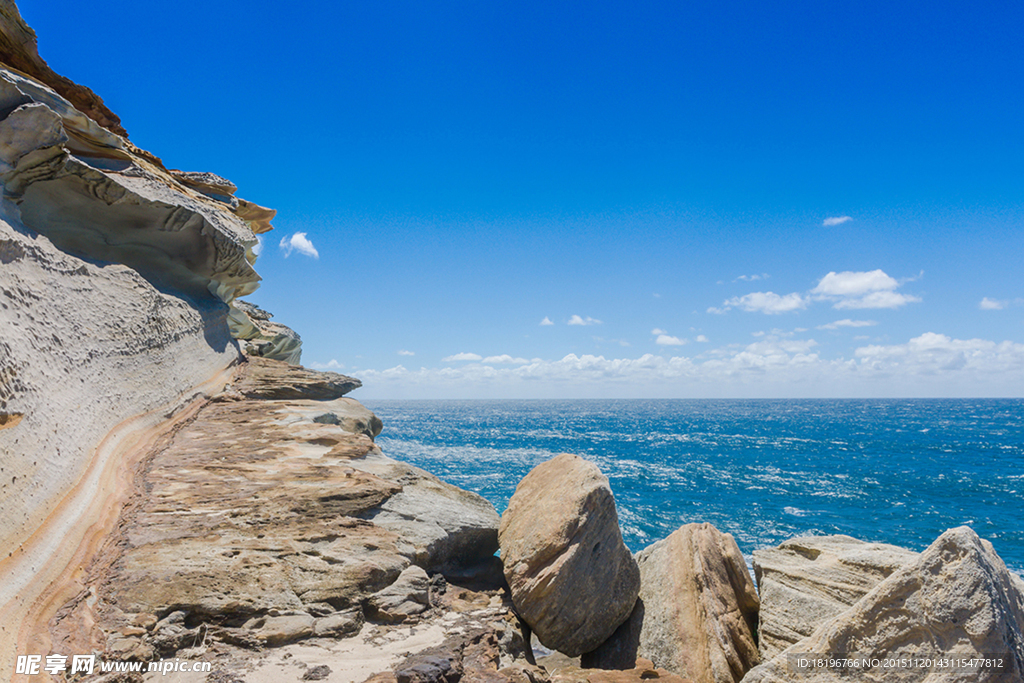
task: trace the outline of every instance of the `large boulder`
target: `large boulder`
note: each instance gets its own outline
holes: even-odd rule
[[[501,520],[499,541],[505,574],[516,610],[545,646],[573,656],[592,650],[607,638],[629,615],[634,606],[641,585],[637,564],[622,541],[614,500],[608,480],[593,463],[574,455],[562,454],[537,466],[520,482]]]
[[[628,621],[596,651],[584,656],[582,665],[603,668],[632,668],[638,656],[652,661],[655,665],[699,683],[736,683],[759,661],[756,637],[758,598],[741,552],[732,536],[721,532],[709,523],[685,525],[665,539],[649,546],[636,555],[641,577],[641,588],[637,605]]]
[[[967,526],[946,531],[914,561],[893,573],[847,610],[820,625],[814,633],[750,672],[743,683],[758,683],[854,681],[970,681],[974,683],[1012,683],[1024,680],[1024,595],[989,542],[981,539]],[[852,670],[823,667],[800,666],[801,656],[810,661],[819,655],[855,655],[880,665]],[[985,666],[984,659],[1001,661],[1002,666]],[[961,666],[962,660],[975,660],[973,666]],[[896,666],[882,668],[885,662],[896,662]],[[937,663],[929,668],[921,663]]]
[[[792,538],[776,547],[758,550],[752,554],[761,603],[758,630],[761,658],[769,659],[788,647],[811,634],[817,626],[847,609],[888,576],[917,558],[917,553],[892,545],[866,542],[842,535]]]

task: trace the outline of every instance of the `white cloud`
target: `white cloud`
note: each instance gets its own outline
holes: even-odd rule
[[[704,335],[698,335],[695,340],[696,341],[701,343],[705,343],[709,342],[709,339]]]
[[[668,346],[681,346],[686,344],[687,340],[665,334],[659,334],[655,342],[657,345]]]
[[[314,369],[321,370],[334,370],[343,369],[345,366],[335,359],[331,359],[327,364],[315,362],[311,363],[309,367]]]
[[[811,293],[825,296],[858,296],[872,292],[893,290],[900,286],[898,282],[880,269],[862,272],[846,271],[840,273],[830,272],[822,278]]]
[[[414,352],[406,350],[400,350],[396,353],[401,356],[414,356],[415,354]]]
[[[319,258],[318,251],[312,243],[307,237],[305,232],[297,232],[288,237],[283,237],[278,245],[283,252],[286,259],[293,251],[297,251],[302,254],[317,259]]]
[[[847,222],[853,220],[851,216],[842,216],[838,217],[829,217],[823,220],[822,225],[826,227],[830,227],[842,224]]]
[[[826,330],[834,330],[842,327],[855,328],[865,327],[877,325],[877,321],[844,319],[818,326],[817,329]]]
[[[363,382],[362,397],[397,398],[546,397],[550,398],[643,396],[650,397],[814,397],[1019,396],[1024,377],[1024,344],[976,339],[960,340],[933,333],[922,334],[903,344],[862,346],[851,357],[821,358],[816,341],[778,337],[773,333],[761,336],[752,344],[727,346],[704,351],[700,358],[646,354],[636,358],[608,358],[598,355],[567,355],[558,360],[531,359],[528,363],[490,365],[478,363],[410,370],[401,365],[385,370],[363,370],[358,375]]]
[[[570,325],[581,326],[586,326],[599,324],[603,321],[588,317],[584,318],[578,315],[573,315],[566,324]]]
[[[742,275],[738,276],[733,282],[742,281],[755,281],[770,278],[769,274],[765,273],[764,274]]]
[[[838,301],[832,307],[836,309],[892,309],[900,307],[908,303],[913,303],[922,301],[919,297],[892,292],[875,292],[859,298],[845,299]]]
[[[948,374],[953,372],[978,375],[1019,374],[1024,364],[1024,345],[1006,341],[999,343],[980,339],[960,340],[951,338],[945,335],[929,332],[900,345],[872,345],[856,349],[855,354],[863,366],[879,371],[897,374],[931,375]]]
[[[830,272],[820,280],[818,285],[810,292],[817,300],[832,300],[835,309],[870,309],[897,308],[909,303],[922,301],[919,297],[894,291],[900,286],[899,282],[880,269],[872,271],[845,271],[840,273]]]
[[[263,240],[260,235],[255,235],[256,240],[256,244],[252,246],[252,252],[258,257],[262,252],[264,244]]]
[[[528,359],[522,358],[515,358],[507,354],[496,356],[490,356],[482,359],[482,362],[488,364],[526,364],[530,362]]]
[[[1002,310],[1007,306],[1005,301],[994,300],[984,297],[979,304],[979,308],[982,310]]]
[[[549,317],[545,316],[539,324],[541,326],[550,326],[556,324],[552,321],[551,321]]]
[[[739,297],[734,297],[724,302],[723,307],[727,310],[732,307],[737,307],[749,312],[762,312],[768,314],[775,314],[800,310],[806,308],[808,301],[798,293],[792,293],[783,296],[770,292],[755,292]],[[719,312],[719,308],[713,312]]]
[[[443,358],[442,362],[471,361],[478,361],[482,360],[482,356],[474,353],[462,352]]]
[[[655,328],[651,330],[651,334],[654,335],[661,335],[666,334],[668,333],[664,330],[660,328]]]

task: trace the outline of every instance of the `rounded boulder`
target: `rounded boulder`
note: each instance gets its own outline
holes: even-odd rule
[[[614,499],[607,479],[594,464],[578,456],[562,454],[537,466],[520,482],[501,520],[499,542],[504,570],[516,611],[546,647],[574,656],[593,650],[605,640],[629,617],[639,593],[640,577],[638,565],[622,541]]]

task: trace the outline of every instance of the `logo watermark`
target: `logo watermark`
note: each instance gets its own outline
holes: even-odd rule
[[[178,659],[147,662],[135,661],[101,660],[95,655],[75,655],[69,656],[53,654],[47,656],[37,655],[17,655],[15,674],[36,675],[44,672],[52,675],[63,674],[67,675],[121,672],[135,672],[142,673],[155,672],[165,675],[173,672],[196,673],[209,673],[212,669],[212,663],[207,661],[184,660]]]

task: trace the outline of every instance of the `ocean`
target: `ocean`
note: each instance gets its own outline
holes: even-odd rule
[[[576,453],[596,463],[610,480],[626,545],[634,552],[667,536],[684,523],[708,522],[733,535],[748,560],[752,551],[800,535],[840,534],[922,550],[946,529],[966,524],[990,541],[1011,570],[1024,573],[1024,399],[972,399],[964,400],[507,400],[365,401],[385,425],[377,441],[387,455],[414,464],[462,488],[481,494],[502,513],[518,482],[535,465],[561,452]]]

